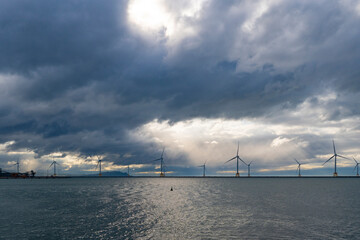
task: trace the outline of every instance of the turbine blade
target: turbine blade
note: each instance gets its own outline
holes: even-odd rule
[[[154,161],[158,161],[162,159],[160,158],[158,159],[152,160]]]
[[[242,162],[246,165],[249,165],[245,162],[239,157],[239,158],[241,161]]]
[[[251,161],[248,165],[250,166],[253,161]]]
[[[235,157],[232,158],[224,163],[224,164],[233,160],[237,158]]]
[[[334,154],[336,154],[335,143],[334,145],[334,141],[333,139],[333,144]]]
[[[238,142],[237,155],[238,157],[239,147],[239,140]]]
[[[358,165],[356,165],[353,170],[353,173],[355,171]]]
[[[353,157],[353,161],[354,160],[356,164],[358,164],[357,160]]]
[[[349,158],[339,155],[336,155],[339,157],[350,160]]]
[[[322,164],[323,166],[325,164],[333,158],[336,156],[334,154],[332,157],[327,160],[327,161]]]
[[[164,147],[162,152],[161,157],[162,158],[164,153],[165,147]]]
[[[294,158],[295,161],[299,164],[301,164],[297,161],[298,160]]]

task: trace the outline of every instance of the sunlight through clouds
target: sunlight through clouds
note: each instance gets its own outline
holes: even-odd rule
[[[184,159],[188,159],[189,163],[193,165],[201,164],[208,159],[208,164],[214,166],[222,166],[224,162],[235,155],[237,140],[240,144],[240,156],[246,161],[255,160],[254,171],[264,172],[277,171],[287,171],[293,168],[293,159],[296,158],[307,164],[303,170],[319,169],[321,165],[332,153],[331,143],[332,139],[347,135],[357,118],[350,118],[346,120],[328,122],[321,120],[329,104],[336,99],[334,95],[330,94],[326,96],[319,96],[319,101],[314,107],[311,101],[307,100],[296,109],[283,111],[283,115],[272,118],[221,119],[212,119],[198,118],[172,123],[168,121],[160,121],[156,119],[129,133],[130,137],[136,141],[148,143],[155,142],[161,147],[168,149],[168,158],[176,158],[185,153]],[[313,146],[317,141],[328,143],[327,155],[317,155],[318,149],[313,150]],[[341,146],[340,150],[343,154],[352,155],[356,154],[357,148],[343,148],[344,138],[336,142]],[[340,164],[345,167],[351,165],[353,161],[343,159]],[[307,115],[308,122],[300,121],[299,116]],[[289,123],[276,121],[278,117],[286,118]],[[224,166],[228,169],[233,166]]]
[[[256,160],[263,163],[284,159],[290,150],[297,155],[301,154],[302,145],[297,145],[295,138],[293,144],[288,141],[278,141],[283,138],[277,137],[271,129],[271,125],[269,126],[256,120],[253,122],[249,120],[200,119],[194,119],[192,120],[171,124],[167,122],[160,122],[156,120],[143,126],[130,135],[139,141],[147,141],[151,142],[154,138],[163,140],[159,143],[165,146],[170,152],[170,157],[174,157],[182,152],[186,153],[187,157],[191,160],[192,164],[201,164],[205,159],[209,160],[208,164],[217,165],[222,164],[236,152],[236,146],[238,139],[240,142],[240,151],[242,158],[250,160]],[[277,147],[276,151],[272,150],[273,147]],[[279,143],[274,145],[274,141]],[[279,151],[283,147],[283,152]],[[249,132],[253,133],[250,136]],[[262,139],[260,141],[255,139]]]
[[[157,31],[164,27],[169,29],[170,13],[166,9],[164,5],[162,0],[130,0],[129,3],[128,10],[129,18],[130,22],[135,24],[143,31]]]
[[[129,0],[127,11],[130,28],[135,32],[140,34],[144,37],[151,41],[165,41],[170,55],[176,50],[176,46],[183,40],[189,37],[194,36],[197,34],[196,24],[193,22],[198,19],[201,9],[207,0],[203,0],[189,1],[191,0],[177,2],[161,0]]]

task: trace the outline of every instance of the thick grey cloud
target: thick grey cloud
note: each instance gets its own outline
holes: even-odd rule
[[[313,106],[318,106],[316,97],[331,90],[339,94],[335,102],[328,102],[333,108],[326,117],[330,121],[359,115],[356,101],[360,88],[360,50],[358,42],[360,38],[360,14],[355,8],[338,1],[225,1],[206,1],[196,17],[180,15],[177,9],[190,5],[192,1],[185,1],[181,4],[166,2],[164,6],[176,20],[195,29],[195,33],[184,37],[166,35],[166,24],[155,32],[156,37],[143,37],[128,20],[127,11],[128,1],[23,1],[0,1],[0,4],[0,123],[0,142],[16,141],[10,148],[26,148],[34,150],[40,156],[57,150],[80,153],[84,155],[107,154],[114,160],[129,152],[137,155],[132,161],[140,162],[156,154],[154,150],[150,153],[141,151],[142,147],[129,140],[127,132],[155,119],[166,120],[173,122],[194,118],[265,118],[272,122],[295,121],[283,112],[297,107],[307,99],[313,98]]]

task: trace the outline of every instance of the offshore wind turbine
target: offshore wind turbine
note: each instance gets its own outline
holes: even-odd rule
[[[243,162],[244,163],[245,163],[239,156],[238,154],[239,150],[239,141],[238,144],[237,152],[236,156],[230,159],[224,163],[224,164],[233,160],[236,159],[237,165],[237,169],[235,177],[240,177],[239,172],[239,160]]]
[[[52,165],[54,168],[54,172],[53,176],[56,176],[56,165],[60,165],[54,160],[53,161],[49,167],[48,169],[50,169]]]
[[[13,165],[17,165],[17,173],[19,174],[20,173],[19,168],[19,160],[17,160],[17,162]]]
[[[248,177],[250,177],[250,169],[251,163],[254,161],[252,161],[248,164],[245,162],[240,158],[241,161],[247,166],[248,170]]]
[[[328,160],[323,163],[323,165],[330,161],[333,157],[334,159],[334,171],[333,176],[336,177],[338,176],[337,171],[337,157],[340,157],[346,159],[350,159],[343,156],[337,154],[336,151],[335,145],[334,143],[334,139],[333,141],[333,145],[334,155],[328,159]]]
[[[101,177],[102,176],[101,169],[101,165],[102,159],[98,158],[100,157],[98,156],[97,155],[98,161],[95,171],[96,171],[99,166],[99,176]]]
[[[355,176],[359,176],[359,162],[353,157],[354,160],[356,164],[354,170],[357,169],[357,175]]]
[[[160,173],[160,177],[165,177],[164,165],[164,161],[163,157],[164,151],[165,148],[164,147],[160,158],[158,159],[152,160],[155,161],[160,161],[160,171],[161,169]]]
[[[298,175],[298,177],[301,177],[301,166],[302,164],[301,163],[296,160],[298,159],[294,159],[298,165],[297,169]]]
[[[198,167],[202,167],[203,169],[203,177],[207,176],[206,175],[206,164],[207,160],[206,160],[203,165],[198,166]]]

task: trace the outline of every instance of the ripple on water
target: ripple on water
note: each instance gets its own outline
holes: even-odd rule
[[[236,179],[232,178],[224,179],[198,178],[188,179],[164,178],[101,178],[97,179],[70,179],[0,180],[0,225],[1,239],[146,239],[282,239],[317,239],[322,238],[331,239],[353,239],[360,234],[359,201],[360,194],[356,190],[360,184],[359,179]],[[175,191],[169,191],[172,186]]]

